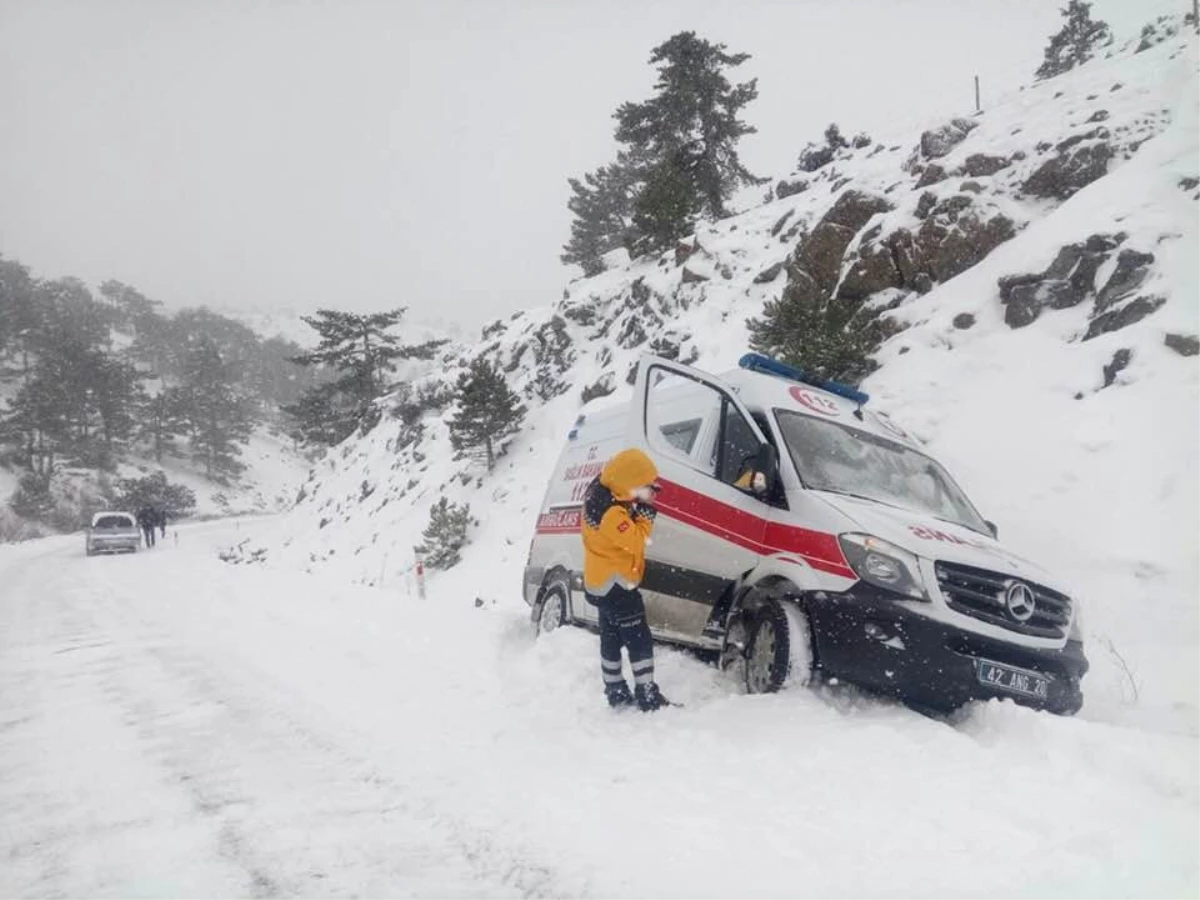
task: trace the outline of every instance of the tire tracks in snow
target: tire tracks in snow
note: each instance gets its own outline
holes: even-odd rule
[[[258,897],[298,894],[444,893],[447,885],[465,894],[539,896],[566,893],[554,871],[462,819],[446,816],[431,796],[397,780],[367,755],[350,749],[334,735],[313,728],[285,685],[264,683],[263,673],[234,656],[199,653],[164,617],[153,614],[130,566],[82,569],[55,554],[8,567],[5,580],[19,589],[29,607],[33,585],[52,566],[54,573],[35,589],[42,600],[33,616],[42,642],[60,667],[69,667],[58,679],[87,685],[121,724],[163,779],[185,795],[196,818],[210,826],[213,855],[242,873],[243,892]],[[40,883],[58,883],[68,876],[62,864],[47,861]],[[89,892],[95,885],[79,885],[70,892]]]

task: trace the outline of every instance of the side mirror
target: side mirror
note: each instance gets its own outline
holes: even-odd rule
[[[998,526],[994,522],[990,521],[985,521],[986,526],[994,539],[998,539]]]
[[[779,461],[777,452],[771,444],[765,443],[760,445],[754,464],[754,470],[763,476],[766,486],[763,494],[770,495],[774,492],[779,480]]]

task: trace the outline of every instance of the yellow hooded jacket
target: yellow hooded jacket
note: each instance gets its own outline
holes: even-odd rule
[[[635,448],[618,452],[605,466],[585,501],[582,528],[584,551],[584,585],[587,593],[594,596],[604,596],[616,585],[632,590],[640,584],[645,570],[645,547],[653,525],[651,518],[631,514],[629,506],[636,488],[651,484],[657,479],[657,471],[652,461],[643,451]]]

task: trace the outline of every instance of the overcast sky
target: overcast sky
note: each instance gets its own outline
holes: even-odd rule
[[[94,283],[115,276],[170,304],[308,310],[321,306],[368,310],[407,305],[422,320],[450,319],[467,325],[556,299],[573,273],[557,262],[569,225],[566,178],[607,162],[613,153],[611,113],[620,102],[648,96],[655,74],[646,61],[654,46],[684,28],[754,56],[735,76],[759,78],[760,97],[745,115],[760,133],[743,140],[743,160],[758,174],[782,176],[804,144],[836,119],[845,131],[910,138],[906,124],[971,110],[971,75],[981,74],[985,97],[1027,81],[1059,16],[1054,0],[496,0],[341,0],[334,2],[139,0],[0,0],[0,254],[21,260],[42,276],[76,275]],[[1146,18],[1157,0],[1109,0],[1094,5],[1116,25]]]

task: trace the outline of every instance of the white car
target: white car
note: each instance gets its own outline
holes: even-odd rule
[[[1082,644],[1078,604],[1052,574],[1000,545],[995,526],[985,520],[942,466],[894,421],[865,407],[869,397],[847,386],[817,380],[766,357],[748,353],[734,372],[718,377],[664,359],[643,357],[632,402],[579,416],[553,473],[531,545],[523,589],[540,631],[568,623],[595,628],[599,618],[582,591],[581,501],[586,487],[612,455],[629,446],[649,452],[661,475],[658,509],[642,590],[655,639],[710,651],[725,665],[741,665],[749,692],[772,692],[789,682],[838,679],[927,708],[949,711],[972,699],[1002,697],[1067,715],[1082,705],[1081,680],[1088,667]]]
[[[142,535],[134,514],[117,511],[103,511],[95,514],[86,535],[85,548],[86,555],[91,556],[98,554],[137,552],[141,545]]]

